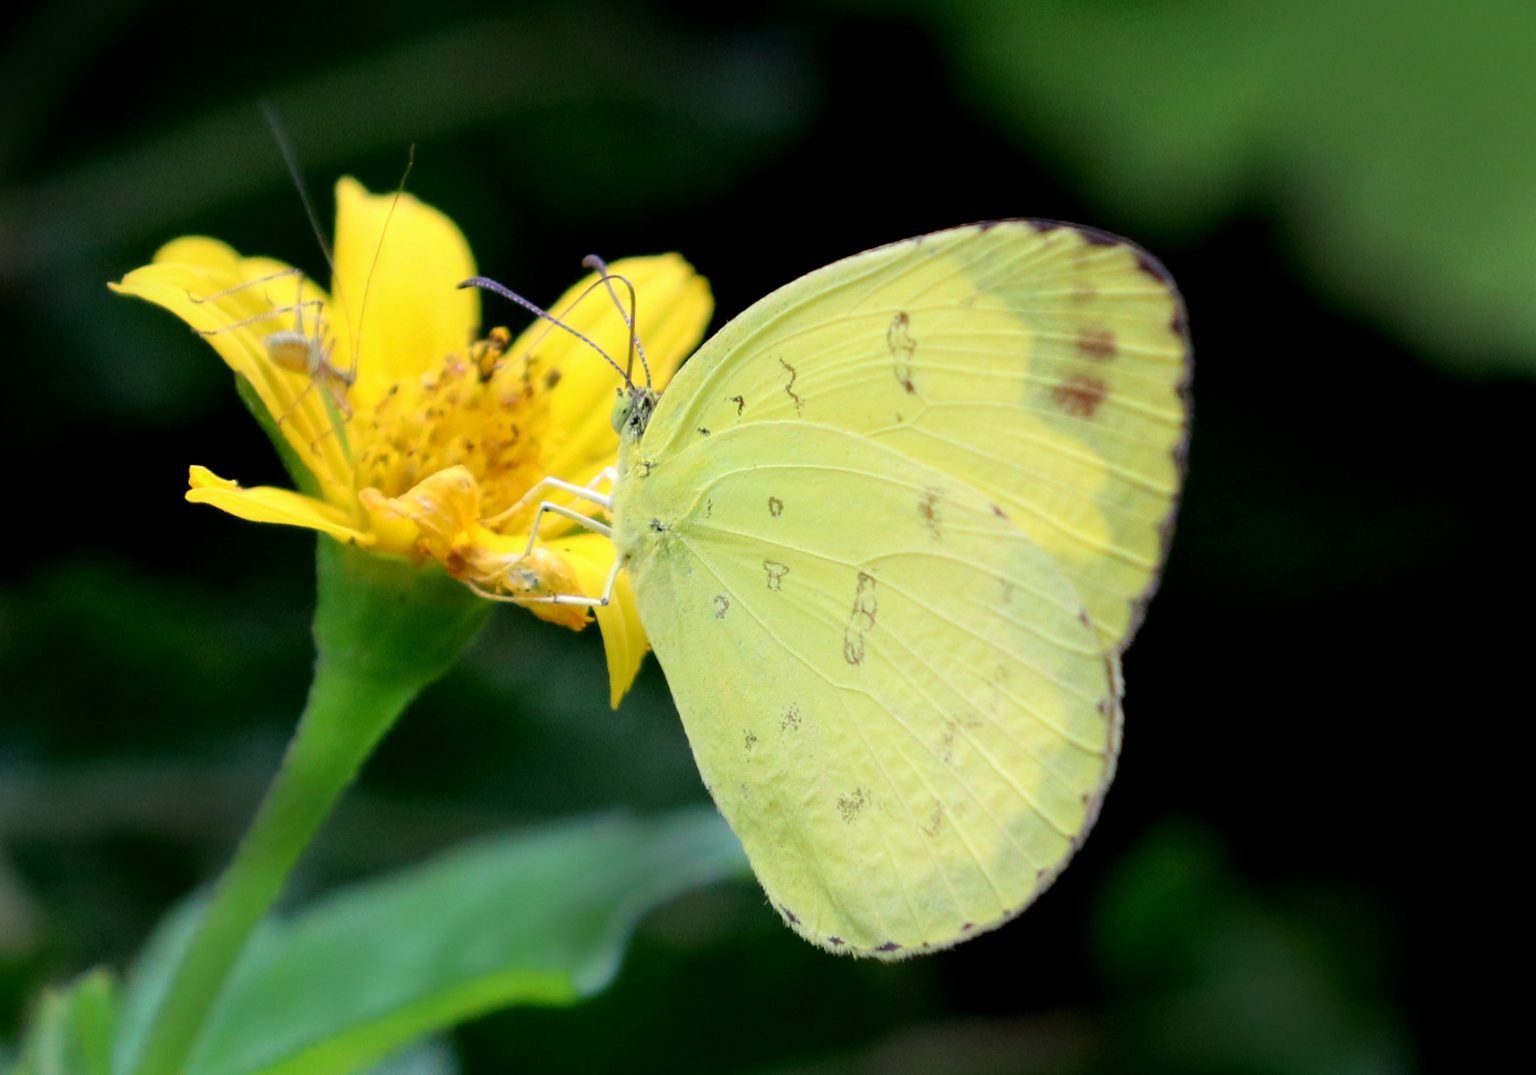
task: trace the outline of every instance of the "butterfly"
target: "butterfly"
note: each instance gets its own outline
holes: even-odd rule
[[[1053,881],[1092,827],[1117,763],[1122,723],[1119,657],[1135,633],[1166,556],[1188,437],[1190,353],[1183,303],[1167,271],[1137,245],[1089,228],[1032,219],[944,230],[856,255],[808,274],[752,305],[702,346],[661,394],[629,382],[613,416],[621,438],[610,531],[647,635],[665,673],[706,787],[740,840],[772,906],[797,933],[831,951],[889,959],[945,948],[1012,919]]]

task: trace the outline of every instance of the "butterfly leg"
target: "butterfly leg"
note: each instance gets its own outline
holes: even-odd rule
[[[599,597],[593,598],[582,595],[569,595],[557,594],[544,597],[526,599],[523,603],[539,603],[562,604],[591,607],[591,608],[606,607],[611,601],[619,571],[623,563],[617,556],[605,582],[604,589]]]
[[[534,553],[542,523],[547,513],[557,515],[593,532],[610,537],[612,528],[573,509],[546,500],[541,502],[526,546],[518,556],[509,560],[499,574],[504,583],[523,582],[531,589],[537,587],[537,573],[532,571],[520,570],[519,566]],[[478,594],[489,599],[521,605],[538,604],[570,605],[593,608],[606,606],[611,599],[620,564],[617,557],[599,597],[590,597],[583,594],[548,594],[530,596],[525,593],[507,593],[491,590],[470,580],[467,585]],[[587,487],[578,486],[558,479],[544,479],[553,487],[563,489],[594,503],[606,503],[607,498]],[[601,473],[591,484],[596,484],[603,478]]]
[[[521,557],[525,557],[531,553],[538,539],[539,529],[546,514],[556,515],[576,523],[584,528],[605,536],[611,536],[611,528],[607,525],[580,513],[574,509],[548,501],[542,501],[530,533],[528,544]]]
[[[618,470],[616,466],[609,466],[602,469],[587,485],[588,489],[596,490],[599,485],[606,483],[611,486],[614,481],[616,481]]]
[[[612,509],[612,497],[597,491],[597,487],[604,482],[611,484],[616,476],[616,467],[606,467],[584,486],[551,476],[546,476],[537,482],[515,503],[495,516],[484,520],[484,524],[492,529],[521,512],[537,497],[550,490],[564,491],[577,498],[607,509]],[[551,505],[545,500],[540,506],[540,512]]]
[[[550,476],[540,479],[511,507],[483,521],[484,525],[494,528],[520,512],[536,497],[548,491],[564,492],[577,499],[605,509],[612,509],[612,497],[598,490],[605,485],[611,486],[617,475],[617,468],[604,467],[585,486]],[[541,499],[525,548],[519,555],[509,561],[501,573],[504,583],[517,577],[519,566],[534,553],[545,516],[553,514],[606,537],[611,536],[611,527],[571,507]],[[546,594],[537,596],[493,591],[473,582],[469,583],[471,590],[489,599],[522,605],[531,604],[560,604],[602,608],[610,602],[618,570],[617,560],[600,597],[590,597],[580,594]],[[531,572],[524,572],[531,583],[537,577]]]
[[[491,599],[520,605],[545,604],[566,605],[593,608],[605,607],[611,602],[617,578],[622,562],[616,557],[613,567],[609,571],[602,593],[599,597],[590,597],[578,594],[554,594],[532,597],[500,594],[488,591],[473,582],[469,584],[471,589],[481,596]]]

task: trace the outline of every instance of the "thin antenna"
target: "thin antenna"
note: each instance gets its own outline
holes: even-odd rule
[[[557,319],[562,318],[576,310],[589,296],[602,287],[605,281],[600,279],[594,281],[583,288],[581,292],[562,310],[556,315]],[[539,334],[530,342],[529,351],[534,350],[555,329],[555,324],[545,323]],[[630,375],[633,369],[626,369],[623,373],[625,381],[632,386],[633,382]],[[615,279],[623,280],[622,276]],[[624,281],[627,286],[629,281]]]
[[[334,260],[330,246],[326,239],[297,161],[296,155],[275,106],[269,100],[261,100],[258,105],[288,170],[301,200],[310,226],[334,279],[336,274]]]
[[[625,322],[629,330],[630,347],[625,381],[629,381],[636,352],[639,356],[648,390],[652,384],[648,361],[636,328],[637,294],[632,282],[626,278],[612,274],[604,260],[597,255],[588,255],[583,261],[583,266],[597,271]],[[621,281],[628,292],[629,302],[627,309],[613,287],[613,280]]]
[[[415,145],[411,144],[408,150],[408,159],[385,218],[370,264],[358,313],[358,321],[354,329],[354,348],[360,348],[360,344],[372,282],[380,261],[384,244],[384,239],[393,216],[403,195],[406,183],[414,166],[415,158]],[[333,282],[336,275],[335,268],[332,264]],[[339,282],[334,283],[339,287]]]
[[[365,318],[372,281],[380,262],[389,225],[403,195],[406,183],[414,165],[415,145],[409,146],[407,163],[399,182],[375,247],[355,322],[343,291],[332,248],[328,242],[298,164],[297,156],[275,105],[270,100],[260,100],[258,105],[298,193],[313,234],[330,271],[333,296],[346,318],[353,353],[349,357],[349,383],[356,378]]]
[[[540,319],[562,329],[588,346],[598,354],[632,387],[633,383],[626,371],[596,343],[587,336],[550,313],[498,282],[484,276],[475,276],[458,283],[458,288],[474,287],[494,293],[524,308]]]

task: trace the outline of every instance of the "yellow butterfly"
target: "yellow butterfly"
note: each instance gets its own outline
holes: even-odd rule
[[[946,947],[1003,923],[1026,907],[1058,874],[1092,825],[1115,767],[1121,733],[1119,657],[1138,624],[1165,557],[1187,440],[1189,349],[1181,300],[1167,272],[1139,247],[1098,231],[1050,222],[1013,220],[947,230],[863,253],[810,273],[753,305],[704,345],[661,395],[630,384],[614,414],[622,445],[612,510],[611,533],[708,789],[741,841],[772,904],[796,932],[832,951],[892,959]]]

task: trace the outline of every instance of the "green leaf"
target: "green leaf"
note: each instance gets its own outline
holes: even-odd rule
[[[254,936],[194,1052],[188,1075],[324,1075],[362,1071],[410,1042],[497,1008],[516,1004],[569,1005],[604,988],[617,973],[629,935],[638,919],[652,907],[694,886],[747,873],[746,861],[733,835],[711,808],[691,808],[648,820],[609,815],[473,843],[396,875],[341,891],[282,921],[267,924]],[[164,986],[163,968],[174,966],[188,923],[164,926],[132,979],[118,1055],[131,1055],[137,1020],[156,1006],[153,991]]]
[[[105,970],[95,970],[60,989],[50,990],[43,995],[22,1049],[21,1059],[11,1071],[11,1075],[110,1075],[116,1000],[113,980]]]

